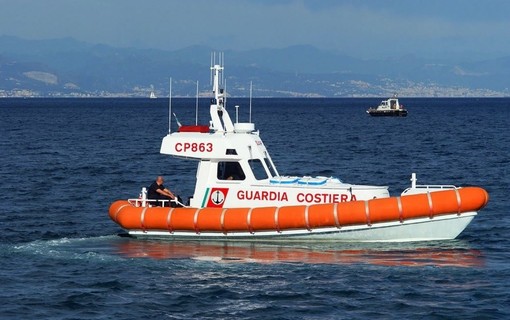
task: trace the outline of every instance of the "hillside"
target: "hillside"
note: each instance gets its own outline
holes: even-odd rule
[[[449,61],[429,60],[413,56],[394,57],[377,60],[364,60],[318,49],[310,46],[296,46],[280,49],[263,49],[248,51],[225,51],[227,89],[231,96],[249,96],[249,81],[253,82],[255,97],[332,97],[387,96],[397,93],[401,96],[510,96],[510,57],[483,61]],[[27,40],[6,36],[0,36],[0,96],[123,96],[143,97],[148,95],[153,86],[157,96],[168,96],[169,78],[173,79],[173,94],[177,96],[195,96],[197,80],[201,91],[205,95],[209,90],[209,67],[212,48],[197,46],[174,51],[153,50],[130,48],[117,48],[104,45],[80,42],[70,38],[50,40]]]

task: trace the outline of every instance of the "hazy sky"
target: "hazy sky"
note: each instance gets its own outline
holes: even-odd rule
[[[459,56],[476,58],[510,56],[510,0],[289,0],[96,0],[0,0],[0,34],[16,36],[29,39],[41,39],[70,37],[92,43],[102,43],[114,46],[131,46],[147,48],[178,49],[192,45],[206,45],[218,50],[242,50],[271,47],[276,48],[306,44],[364,58],[398,56],[411,53],[423,57]]]

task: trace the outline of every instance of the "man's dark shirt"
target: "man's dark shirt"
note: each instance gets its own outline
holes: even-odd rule
[[[153,182],[150,186],[148,190],[148,199],[163,199],[167,198],[158,193],[156,190],[161,189],[159,190],[163,190],[166,188],[162,185],[164,184],[159,185],[155,182]]]

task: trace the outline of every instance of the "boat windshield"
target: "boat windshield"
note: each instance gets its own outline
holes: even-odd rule
[[[250,167],[251,168],[254,175],[257,180],[261,180],[268,179],[268,175],[266,171],[262,162],[258,159],[250,159],[252,160],[248,160]]]
[[[271,175],[271,177],[273,177],[277,176],[276,172],[268,158],[264,158],[264,161],[267,167],[268,168]]]

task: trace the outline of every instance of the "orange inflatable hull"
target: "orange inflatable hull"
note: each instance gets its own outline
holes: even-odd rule
[[[116,201],[110,206],[109,213],[112,220],[127,230],[140,230],[144,231],[153,230],[173,232],[178,231],[193,232],[198,234],[202,232],[214,232],[226,234],[233,232],[248,232],[253,233],[265,231],[304,230],[324,228],[364,225],[398,221],[402,223],[407,220],[422,218],[433,218],[440,215],[455,214],[460,215],[465,212],[472,212],[483,208],[487,203],[489,198],[487,192],[483,189],[475,186],[427,193],[362,201],[277,207],[243,208],[177,208],[155,207],[137,207],[125,200]]]

